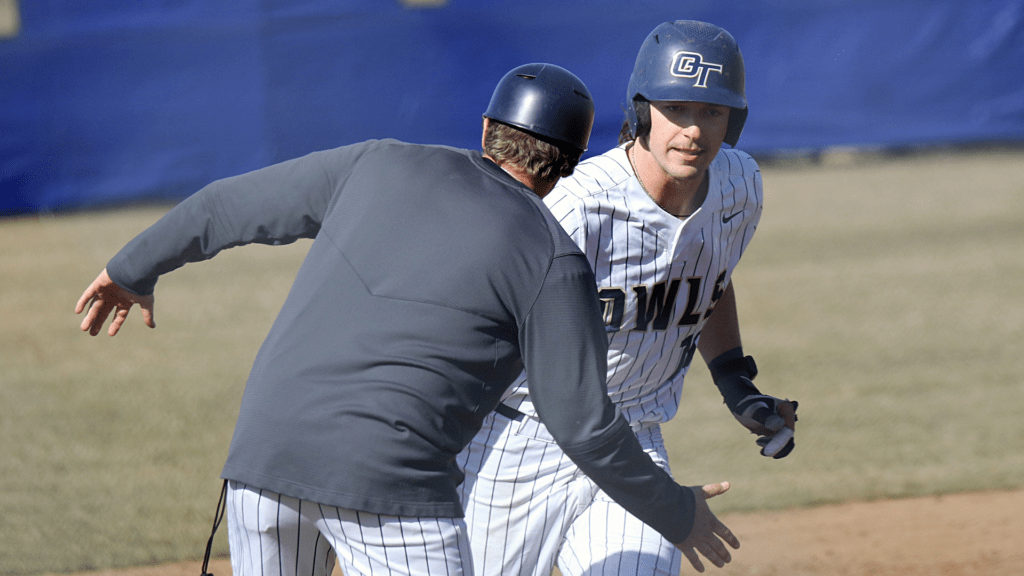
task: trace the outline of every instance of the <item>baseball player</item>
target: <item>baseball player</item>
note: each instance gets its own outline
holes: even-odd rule
[[[586,256],[595,272],[609,346],[607,384],[610,395],[649,454],[664,470],[670,470],[659,426],[678,412],[684,377],[696,352],[701,351],[732,415],[758,436],[763,455],[780,458],[792,451],[796,404],[761,394],[753,384],[755,364],[741,349],[732,275],[757,226],[762,210],[762,184],[759,168],[749,155],[721,144],[736,145],[747,115],[742,56],[731,34],[716,26],[692,20],[658,25],[642,44],[628,87],[627,117],[618,147],[580,164],[572,177],[564,179],[543,200]],[[556,445],[548,425],[539,416],[526,373],[515,382],[459,460],[468,475],[462,493],[478,573],[549,575],[555,564],[565,576],[588,574],[679,574],[682,553],[699,572],[705,570],[695,548],[649,529],[586,477]],[[727,484],[705,492],[708,497],[725,492]],[[709,558],[719,568],[729,559]]]
[[[76,312],[88,311],[80,327],[95,336],[113,312],[109,335],[118,333],[132,306],[139,303],[145,323],[153,328],[153,293],[158,277],[188,263],[212,258],[225,248],[252,243],[281,244],[312,237],[310,250],[250,372],[223,474],[233,574],[327,575],[337,559],[346,576],[377,574],[473,574],[463,513],[456,487],[464,478],[454,459],[524,367],[533,403],[563,451],[618,503],[668,538],[689,538],[717,559],[736,538],[712,516],[695,488],[680,487],[648,457],[608,398],[604,382],[607,349],[592,272],[584,257],[540,201],[561,177],[571,174],[589,139],[594,107],[586,86],[568,71],[548,64],[531,64],[512,70],[498,83],[484,117],[483,152],[378,140],[328,150],[213,183],[188,198],[122,248],[78,301]]]

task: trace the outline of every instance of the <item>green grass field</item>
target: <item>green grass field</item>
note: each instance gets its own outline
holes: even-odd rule
[[[1024,486],[1024,362],[1021,358],[1024,321],[1024,150],[931,155],[825,165],[765,164],[766,202],[761,227],[735,276],[746,350],[759,360],[761,389],[801,401],[796,452],[784,461],[771,461],[758,455],[753,440],[727,414],[700,361],[691,372],[678,418],[665,427],[675,476],[686,485],[729,479],[734,489],[712,502],[718,512],[806,506],[827,503]],[[73,308],[78,297],[117,249],[167,210],[164,206],[0,220],[0,291],[6,321],[0,333],[0,574],[58,573],[201,558],[221,483],[218,479],[250,364],[309,245],[233,248],[210,262],[188,266],[163,278],[157,287],[156,331],[144,327],[136,311],[118,338],[81,334]],[[227,553],[222,530],[215,552]]]

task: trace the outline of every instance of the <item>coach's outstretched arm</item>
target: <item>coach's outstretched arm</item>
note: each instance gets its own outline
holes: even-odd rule
[[[182,201],[123,247],[82,295],[76,306],[76,314],[88,310],[80,329],[96,336],[111,313],[116,312],[107,333],[112,337],[118,333],[134,304],[140,305],[144,322],[153,329],[153,291],[159,277],[186,264],[210,259],[224,249],[254,243],[277,245],[289,244],[300,238],[314,238],[333,200],[334,187],[330,185],[325,164],[356,161],[359,150],[350,146],[331,151],[319,152],[240,175],[213,182]]]
[[[629,425],[608,396],[605,381],[607,370],[607,340],[598,307],[598,298],[592,271],[582,253],[574,252],[554,259],[544,286],[519,334],[531,397],[539,417],[567,456],[610,497],[636,517],[656,530],[681,550],[698,571],[703,571],[697,551],[719,568],[732,559],[725,544],[738,548],[739,540],[711,511],[705,500],[728,490],[728,483],[697,487],[682,487],[644,451]]]

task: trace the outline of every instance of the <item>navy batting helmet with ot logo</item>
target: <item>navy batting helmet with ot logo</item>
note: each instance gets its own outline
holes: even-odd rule
[[[484,117],[517,127],[542,137],[570,145],[582,151],[586,151],[594,118],[594,105],[590,92],[582,81],[568,70],[552,64],[534,63],[517,67],[506,74],[495,89]]]
[[[628,85],[626,111],[631,135],[636,136],[638,121],[634,101],[639,97],[651,101],[682,101],[703,102],[731,107],[728,129],[724,142],[735,147],[747,116],[747,104],[744,87],[745,77],[743,58],[735,40],[730,33],[719,27],[705,22],[683,20],[661,24],[650,33],[641,47]]]

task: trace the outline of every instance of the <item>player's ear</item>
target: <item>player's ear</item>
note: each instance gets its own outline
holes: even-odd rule
[[[481,149],[486,150],[485,144],[487,131],[489,126],[490,120],[489,118],[484,118],[482,126],[483,126],[482,130],[481,143]]]

